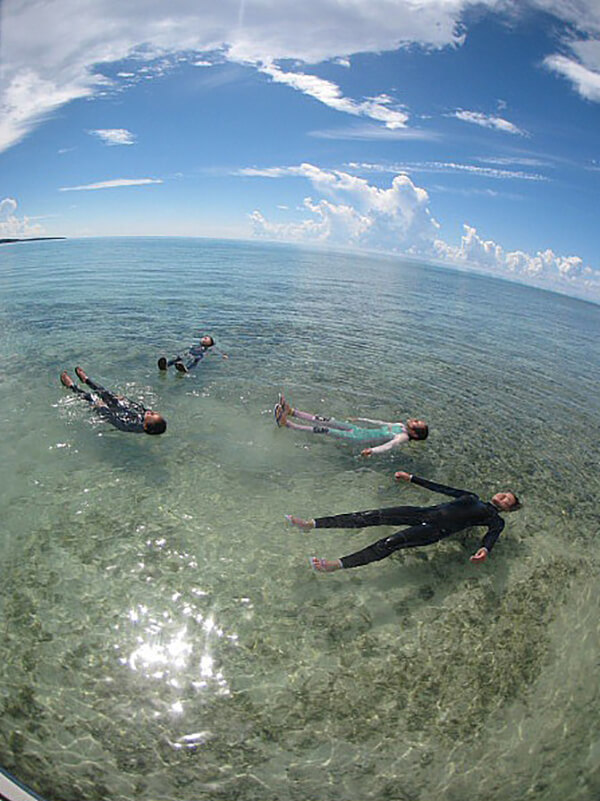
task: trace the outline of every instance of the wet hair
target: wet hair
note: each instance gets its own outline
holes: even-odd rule
[[[144,428],[145,432],[151,435],[158,435],[166,432],[167,424],[165,419],[160,416],[157,420],[153,420],[148,422],[144,424]]]
[[[419,440],[423,440],[427,439],[429,432],[428,425],[424,423],[414,426],[410,426],[408,431],[410,439]]]

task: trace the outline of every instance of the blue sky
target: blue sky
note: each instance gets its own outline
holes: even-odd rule
[[[598,0],[308,0],[169,1],[65,0],[5,0],[0,7],[0,237],[48,236],[167,235],[256,238],[395,253],[487,272],[600,302],[600,227],[597,222],[600,175],[600,7]]]

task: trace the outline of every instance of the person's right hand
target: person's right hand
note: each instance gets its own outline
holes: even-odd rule
[[[402,471],[397,471],[394,475],[395,480],[398,481],[403,481],[410,482],[411,476],[408,472]]]

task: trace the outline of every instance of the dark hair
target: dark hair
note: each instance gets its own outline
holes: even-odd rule
[[[207,347],[211,347],[215,345],[215,342],[214,337],[213,337],[210,335],[203,335],[205,336],[211,340],[211,345]]]
[[[159,416],[159,419],[148,422],[144,424],[144,428],[145,432],[151,435],[158,435],[166,432],[167,424],[165,419]]]
[[[409,438],[417,440],[425,440],[428,436],[429,430],[427,424],[423,423],[417,426],[411,426],[409,432]]]

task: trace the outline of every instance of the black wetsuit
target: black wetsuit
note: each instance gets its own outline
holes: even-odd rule
[[[484,502],[474,493],[441,485],[412,475],[411,482],[431,490],[451,496],[457,499],[447,503],[429,507],[402,506],[315,518],[315,528],[359,528],[378,525],[407,525],[411,527],[399,531],[341,559],[344,568],[356,567],[386,558],[396,550],[428,545],[471,526],[488,526],[481,545],[490,551],[504,527],[504,522],[493,504]]]
[[[72,389],[84,399],[89,402],[100,416],[115,427],[122,431],[139,433],[144,432],[144,418],[147,408],[141,404],[124,397],[119,397],[87,377],[86,383],[93,391],[93,393],[87,392],[74,384]]]

